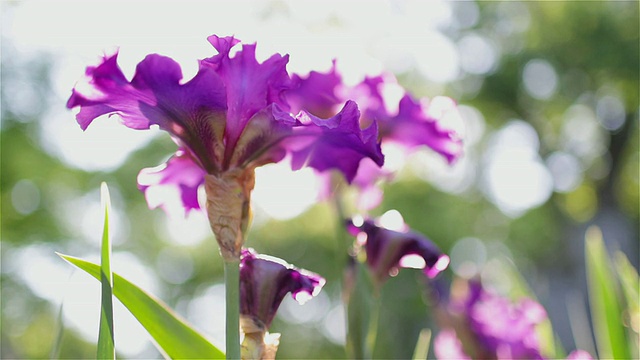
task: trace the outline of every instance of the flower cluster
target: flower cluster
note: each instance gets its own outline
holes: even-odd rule
[[[67,104],[69,108],[80,107],[76,120],[85,130],[95,118],[107,114],[120,116],[124,125],[133,129],[148,129],[154,125],[168,132],[179,146],[175,155],[160,167],[142,170],[139,177],[140,189],[144,191],[151,206],[162,206],[168,203],[167,192],[178,195],[186,210],[198,209],[197,188],[206,183],[209,220],[225,259],[239,259],[246,229],[250,216],[250,194],[254,184],[254,169],[259,166],[280,161],[288,156],[294,169],[309,166],[321,172],[331,169],[339,169],[349,182],[353,181],[361,160],[366,157],[379,166],[384,163],[377,137],[377,123],[373,123],[365,129],[360,128],[360,113],[354,101],[347,101],[339,112],[322,119],[302,109],[294,115],[284,94],[297,86],[285,69],[289,57],[276,54],[260,64],[255,58],[255,45],[245,44],[232,58],[231,49],[240,42],[232,37],[220,37],[213,35],[207,39],[219,53],[199,62],[199,70],[191,80],[183,82],[181,68],[173,59],[155,54],[149,55],[138,64],[132,80],[128,81],[117,64],[117,54],[106,56],[99,65],[87,68],[85,79],[75,87]]]
[[[537,326],[547,320],[547,314],[543,307],[533,299],[524,298],[514,303],[509,299],[485,289],[479,281],[473,280],[465,283],[457,283],[447,308],[447,316],[450,327],[446,327],[437,336],[434,342],[435,354],[438,359],[464,359],[481,358],[504,359],[544,359],[537,331]],[[578,350],[570,354],[568,359],[592,359],[588,353]]]

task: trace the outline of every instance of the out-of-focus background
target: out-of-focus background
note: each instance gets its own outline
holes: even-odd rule
[[[101,233],[100,182],[107,182],[112,193],[113,269],[167,302],[217,343],[222,345],[224,324],[221,258],[204,216],[169,217],[159,209],[150,211],[135,184],[139,169],[161,164],[176,148],[166,133],[131,130],[106,117],[97,120],[83,134],[65,103],[86,65],[96,64],[101,55],[119,47],[121,65],[128,77],[147,53],[162,53],[182,63],[186,79],[195,74],[198,60],[215,54],[205,38],[210,34],[233,35],[245,42],[258,42],[258,56],[263,59],[274,52],[290,54],[289,72],[329,69],[334,57],[349,83],[384,70],[395,72],[401,84],[418,97],[450,96],[458,101],[464,124],[465,156],[452,167],[426,148],[405,160],[394,180],[386,186],[384,202],[372,212],[377,215],[393,208],[401,212],[409,225],[427,235],[451,256],[451,266],[442,278],[486,276],[508,292],[508,277],[498,282],[505,259],[519,269],[548,313],[565,349],[583,348],[594,354],[588,323],[583,257],[583,237],[588,225],[599,225],[609,250],[621,249],[638,268],[639,214],[638,80],[639,76],[639,10],[637,1],[585,2],[442,2],[438,1],[292,2],[2,1],[1,146],[2,295],[1,358],[48,358],[59,342],[61,358],[92,358],[95,354],[99,314],[99,284],[58,258],[56,252],[97,260]],[[324,276],[329,281],[320,296],[301,307],[287,297],[271,329],[282,334],[279,358],[344,358],[344,313],[339,296],[341,270],[332,265],[336,255],[336,220],[330,204],[316,202],[316,182],[311,172],[292,173],[284,166],[268,166],[259,170],[254,198],[256,216],[248,245]],[[431,322],[421,291],[418,271],[403,270],[384,287],[380,354],[411,354],[419,330]],[[122,358],[160,358],[143,330],[122,306],[115,306],[116,348]]]

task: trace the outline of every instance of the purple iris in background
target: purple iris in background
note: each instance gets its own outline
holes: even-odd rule
[[[362,126],[377,122],[379,129],[378,137],[384,149],[385,145],[393,144],[403,149],[407,153],[421,146],[427,146],[443,156],[449,163],[453,163],[462,153],[462,141],[455,132],[444,127],[441,123],[448,116],[458,116],[455,101],[446,97],[436,97],[430,100],[424,99],[417,100],[399,86],[394,75],[386,73],[373,77],[367,77],[354,87],[345,85],[334,60],[331,70],[325,73],[312,71],[306,77],[294,76],[293,80],[300,85],[284,93],[294,109],[305,109],[318,116],[327,116],[335,111],[349,99],[355,100],[359,105],[361,112],[360,122]],[[378,205],[383,193],[374,185],[378,179],[391,177],[390,171],[381,169],[373,163],[364,159],[353,183],[362,191],[359,207],[368,210]]]
[[[297,107],[295,116],[284,94],[299,85],[290,78],[286,68],[288,57],[275,54],[260,64],[255,57],[256,44],[245,44],[231,57],[231,50],[240,41],[232,37],[219,37],[214,35],[207,38],[219,54],[200,61],[197,75],[185,82],[179,64],[170,58],[154,54],[149,55],[139,63],[131,82],[126,78],[117,64],[117,54],[105,57],[98,66],[87,67],[85,79],[76,85],[67,104],[69,108],[80,107],[76,117],[82,129],[86,129],[94,119],[102,115],[119,115],[124,125],[133,129],[148,129],[154,125],[168,132],[178,145],[177,153],[160,167],[142,170],[137,181],[151,206],[165,206],[179,202],[187,211],[200,208],[197,197],[197,188],[205,183],[209,218],[223,253],[235,259],[239,258],[245,229],[250,217],[249,202],[254,183],[254,168],[290,157],[294,171],[306,165],[320,171],[339,169],[350,183],[355,178],[360,160],[367,157],[380,167],[384,163],[377,137],[377,124],[361,129],[359,121],[360,113],[354,101],[346,101],[341,110],[322,119]]]
[[[524,298],[515,303],[505,297],[498,295],[483,288],[479,281],[470,281],[463,287],[453,287],[459,291],[453,292],[447,311],[451,328],[446,328],[439,333],[434,341],[435,356],[439,359],[466,359],[477,358],[500,359],[544,359],[536,330],[537,325],[547,320],[547,313],[540,304],[533,300]],[[570,354],[568,359],[591,359],[590,354],[579,350]]]
[[[267,331],[282,301],[288,292],[300,305],[317,295],[325,284],[325,279],[318,275],[301,269],[296,268],[280,259],[255,253],[252,249],[243,249],[241,254],[240,271],[240,313],[241,327],[246,336],[243,345],[243,351],[249,356],[245,358],[274,358],[277,345],[277,335],[269,335]],[[273,357],[265,356],[265,352],[274,355]]]
[[[364,247],[366,255],[366,262],[373,276],[375,283],[379,286],[400,267],[423,269],[424,274],[430,278],[434,277],[449,265],[449,257],[441,252],[436,245],[424,236],[409,229],[398,212],[389,212],[377,220],[356,218],[347,224],[348,231],[356,238],[358,245]],[[384,226],[384,219],[387,214],[393,214],[395,218],[395,224],[391,226]]]

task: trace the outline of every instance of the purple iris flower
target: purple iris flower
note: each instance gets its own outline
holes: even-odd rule
[[[443,156],[449,163],[453,163],[462,153],[462,143],[456,132],[442,127],[441,120],[452,114],[457,116],[456,104],[452,99],[445,97],[437,97],[430,100],[414,98],[400,87],[392,74],[386,73],[373,77],[368,77],[358,84],[352,87],[345,85],[334,61],[332,68],[326,73],[312,71],[306,77],[294,76],[293,80],[299,85],[284,93],[294,109],[306,109],[310,112],[319,116],[326,116],[333,113],[349,99],[354,99],[359,105],[361,112],[360,122],[363,127],[376,121],[379,128],[378,136],[384,149],[385,144],[394,144],[409,152],[421,146],[427,146]],[[376,170],[378,176],[371,177],[371,167],[368,163],[360,166],[357,176],[360,180],[353,183],[363,191],[362,206],[367,210],[378,205],[379,193],[374,190],[376,181],[385,177],[390,177],[390,170]],[[389,95],[388,89],[399,89],[405,93],[396,99]]]
[[[245,336],[242,350],[252,355],[246,358],[269,358],[263,353],[273,351],[274,355],[277,347],[277,338],[274,349],[274,335],[269,336],[267,331],[282,301],[288,292],[300,305],[315,296],[320,292],[325,283],[325,279],[314,273],[296,268],[280,259],[264,255],[259,255],[251,249],[242,249],[240,265],[240,310],[241,326]]]
[[[130,82],[117,65],[117,54],[106,56],[99,65],[86,68],[86,78],[74,88],[66,107],[80,109],[76,117],[82,129],[86,129],[94,119],[102,115],[119,115],[124,125],[133,129],[148,129],[154,125],[169,133],[179,146],[177,153],[166,164],[156,168],[143,170],[139,177],[139,187],[145,193],[150,205],[166,207],[179,201],[187,211],[200,208],[197,196],[197,188],[204,183],[207,196],[207,210],[212,229],[226,259],[237,261],[250,217],[250,195],[254,185],[256,167],[290,158],[294,170],[307,165],[321,172],[334,168],[341,171],[349,183],[355,178],[360,161],[365,157],[382,167],[383,158],[377,138],[377,123],[361,130],[359,121],[360,113],[354,101],[347,101],[340,111],[322,119],[301,109],[294,116],[284,94],[296,86],[285,69],[289,57],[276,54],[259,64],[255,56],[256,44],[245,44],[231,57],[231,49],[240,42],[232,37],[219,37],[214,35],[207,38],[219,54],[200,61],[197,75],[184,82],[181,68],[173,59],[155,54],[149,55],[138,65]]]
[[[454,329],[448,328],[439,333],[434,342],[434,348],[437,359],[460,359],[481,358],[504,359],[544,359],[535,327],[547,319],[546,311],[540,304],[533,300],[524,298],[514,303],[509,299],[486,290],[478,281],[469,281],[464,291],[453,293],[447,310],[451,317],[451,324]],[[589,354],[581,350],[570,354],[569,359],[590,359]]]
[[[155,54],[148,55],[137,67],[132,81],[127,80],[117,63],[117,54],[106,56],[98,66],[87,67],[85,79],[77,84],[67,104],[69,108],[80,107],[76,118],[82,129],[86,129],[94,119],[102,115],[119,115],[124,125],[134,129],[148,129],[154,125],[170,133],[179,145],[178,161],[169,160],[164,168],[143,171],[157,174],[155,183],[144,182],[140,187],[145,191],[154,186],[174,184],[179,191],[186,209],[199,208],[193,190],[193,183],[203,183],[205,174],[219,175],[237,168],[250,168],[282,160],[287,155],[291,156],[296,169],[306,165],[322,171],[332,168],[340,169],[349,181],[353,180],[361,159],[367,157],[382,166],[383,159],[377,139],[377,128],[375,124],[363,130],[359,126],[359,110],[354,102],[348,100],[340,112],[330,114],[325,121],[303,110],[294,116],[283,94],[295,86],[286,70],[288,56],[274,55],[260,64],[255,57],[255,44],[246,44],[231,58],[230,51],[240,41],[232,37],[220,37],[214,35],[207,38],[219,54],[200,61],[198,73],[189,81],[183,81],[181,67],[173,59]],[[172,176],[181,168],[190,168],[195,163],[203,172],[190,172],[190,176]]]
[[[396,272],[399,267],[423,269],[424,274],[430,278],[434,277],[449,265],[449,257],[441,252],[436,245],[423,235],[410,230],[400,217],[401,224],[393,229],[384,226],[380,220],[363,219],[354,219],[347,224],[348,231],[357,238],[357,244],[364,247],[366,255],[366,262],[372,274],[376,284],[381,285],[392,273]]]

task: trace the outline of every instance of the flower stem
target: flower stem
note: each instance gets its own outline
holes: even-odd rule
[[[224,263],[225,290],[226,294],[226,359],[240,359],[240,341],[239,318],[239,303],[240,299],[239,292],[239,260],[235,261],[231,260],[225,260]]]
[[[373,359],[373,356],[378,335],[378,328],[380,312],[381,306],[380,307],[381,298],[377,292],[373,297],[371,306],[369,322],[368,327],[366,339],[365,358],[368,359]]]

